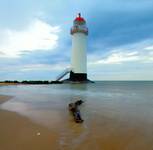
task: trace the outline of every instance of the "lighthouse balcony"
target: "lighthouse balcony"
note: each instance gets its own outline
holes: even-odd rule
[[[72,28],[71,31],[71,35],[75,34],[73,33],[79,33],[77,32],[81,33],[85,33],[83,34],[88,35],[88,28]]]

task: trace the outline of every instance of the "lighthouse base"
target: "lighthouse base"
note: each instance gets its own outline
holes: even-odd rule
[[[71,81],[75,81],[73,82],[78,81],[76,82],[80,81],[79,82],[86,81],[87,81],[87,74],[85,73],[75,73],[71,71],[70,74],[70,76],[69,80]]]
[[[63,83],[94,83],[94,82],[88,79],[87,78],[87,74],[85,73],[75,73],[72,71],[69,72],[70,74],[69,78],[61,81]]]

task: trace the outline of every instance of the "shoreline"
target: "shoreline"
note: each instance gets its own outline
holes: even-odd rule
[[[0,95],[0,105],[5,102],[10,100],[10,99],[14,97],[12,96],[4,95]]]

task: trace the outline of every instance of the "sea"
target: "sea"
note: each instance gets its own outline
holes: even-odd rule
[[[121,143],[125,143],[122,141],[129,141],[129,149],[140,149],[140,150],[144,148],[148,150],[153,148],[153,127],[153,81],[96,81],[95,83],[83,84],[60,84],[38,85],[20,85],[0,86],[0,94],[13,96],[12,99],[0,105],[1,109],[12,111],[17,113],[28,118],[34,122],[39,124],[47,128],[55,130],[59,130],[61,135],[59,141],[60,146],[66,145],[69,146],[72,144],[77,147],[81,142],[89,140],[89,143],[94,145],[95,145],[95,150],[98,143],[98,138],[100,143],[99,144],[103,141],[105,146],[106,139],[110,141],[117,140]],[[80,106],[80,110],[82,117],[84,121],[82,124],[76,124],[68,110],[68,104],[76,101],[81,99],[85,102]],[[93,139],[91,143],[89,139]],[[133,137],[133,140],[128,140]]]

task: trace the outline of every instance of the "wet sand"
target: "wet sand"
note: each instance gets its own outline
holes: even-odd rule
[[[0,95],[0,104],[1,104],[7,101],[12,98],[12,96]]]
[[[57,145],[58,133],[57,133],[32,122],[32,121],[25,117],[21,116],[18,114],[17,113],[3,110],[0,109],[0,149],[3,150],[44,150],[57,149],[58,146]],[[0,102],[1,104],[10,99],[12,97],[8,96],[2,96],[1,94],[0,98]]]
[[[40,125],[29,119],[14,112],[6,111],[0,109],[0,149],[3,150],[52,150],[50,149],[57,150],[117,150],[153,150],[153,135],[152,122],[149,123],[142,120],[135,120],[135,118],[130,117],[130,118],[122,116],[115,117],[115,116],[111,114],[111,111],[105,112],[98,114],[91,113],[86,116],[84,116],[86,121],[82,124],[78,124],[74,123],[72,117],[69,117],[69,120],[64,121],[63,119],[61,123],[53,124],[58,127],[55,129],[45,127]],[[13,97],[9,96],[0,96],[0,103],[3,103]]]

